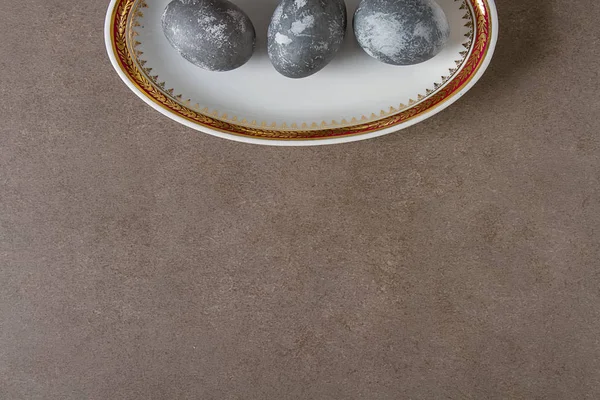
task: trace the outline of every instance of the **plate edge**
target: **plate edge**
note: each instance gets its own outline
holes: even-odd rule
[[[421,113],[387,128],[382,128],[369,132],[348,133],[337,136],[308,138],[310,137],[283,138],[255,137],[217,129],[194,122],[182,117],[171,111],[164,108],[162,104],[151,98],[141,90],[139,86],[133,82],[123,70],[117,59],[113,28],[114,24],[115,7],[120,0],[111,0],[108,7],[104,26],[105,46],[112,65],[121,79],[130,89],[147,104],[167,117],[193,129],[219,137],[240,142],[256,144],[282,146],[299,146],[322,145],[358,141],[381,136],[407,128],[428,118],[440,112],[455,102],[476,84],[489,66],[498,40],[499,25],[496,5],[494,0],[474,0],[480,3],[487,3],[488,19],[490,27],[488,32],[489,38],[488,45],[475,73],[457,91]]]

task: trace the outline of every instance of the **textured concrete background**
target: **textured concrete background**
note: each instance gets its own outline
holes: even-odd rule
[[[600,7],[596,1],[500,0],[501,40],[489,72],[463,99],[432,119],[397,134],[354,144],[312,148],[271,148],[234,143],[186,129],[149,108],[123,85],[106,58],[101,31],[107,1],[36,0],[22,3],[0,0],[0,63],[2,71],[0,113],[0,399],[600,399],[600,124],[599,113]]]

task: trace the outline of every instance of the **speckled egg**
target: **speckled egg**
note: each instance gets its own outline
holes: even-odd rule
[[[303,78],[311,75],[322,69],[331,61],[342,46],[347,24],[347,14],[344,0],[282,0],[275,11],[268,29],[268,54],[271,61],[276,70],[283,75],[290,78]]]
[[[169,43],[187,60],[197,66],[212,71],[228,71],[240,67],[250,59],[254,50],[255,38],[255,30],[249,17],[237,6],[226,0],[174,0],[167,5],[162,16],[162,29]]]
[[[361,47],[371,56],[385,63],[396,65],[409,65],[416,64],[429,60],[439,53],[447,43],[450,35],[450,27],[444,11],[434,0],[362,0],[355,13],[353,23],[356,38]]]

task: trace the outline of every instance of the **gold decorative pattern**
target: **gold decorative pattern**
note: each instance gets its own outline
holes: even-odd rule
[[[413,118],[438,106],[467,84],[473,77],[484,59],[490,44],[490,28],[489,5],[486,0],[463,0],[460,9],[467,10],[463,18],[467,20],[465,26],[469,28],[464,45],[466,50],[461,53],[462,59],[456,61],[456,67],[449,70],[448,76],[442,76],[441,83],[435,83],[433,89],[427,89],[425,95],[417,94],[417,100],[410,99],[407,105],[403,104],[372,114],[368,117],[352,118],[350,122],[346,120],[306,124],[281,124],[241,120],[236,117],[202,108],[196,104],[191,106],[191,100],[182,100],[182,95],[175,95],[173,89],[165,89],[165,82],[159,82],[158,76],[151,76],[152,69],[144,67],[146,61],[140,58],[144,53],[136,48],[142,43],[136,40],[138,34],[135,28],[140,26],[138,18],[143,16],[141,9],[148,6],[144,0],[118,0],[113,10],[111,37],[115,54],[121,68],[136,87],[157,104],[171,112],[192,122],[227,133],[266,139],[319,139],[361,134],[394,126]]]

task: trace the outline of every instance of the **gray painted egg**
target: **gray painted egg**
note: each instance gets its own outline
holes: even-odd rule
[[[347,15],[344,0],[282,0],[275,11],[268,29],[268,54],[271,61],[276,70],[283,75],[290,78],[303,78],[311,75],[322,69],[331,61],[342,46],[347,24]]]
[[[226,0],[174,0],[168,4],[162,16],[162,29],[169,43],[187,60],[197,66],[212,71],[228,71],[240,67],[250,59],[254,50],[255,38],[255,30],[248,16],[237,6]]]
[[[356,38],[361,47],[371,56],[385,63],[396,65],[410,65],[427,61],[439,53],[447,43],[450,35],[450,27],[444,11],[434,0],[362,0],[355,13],[353,23]]]

